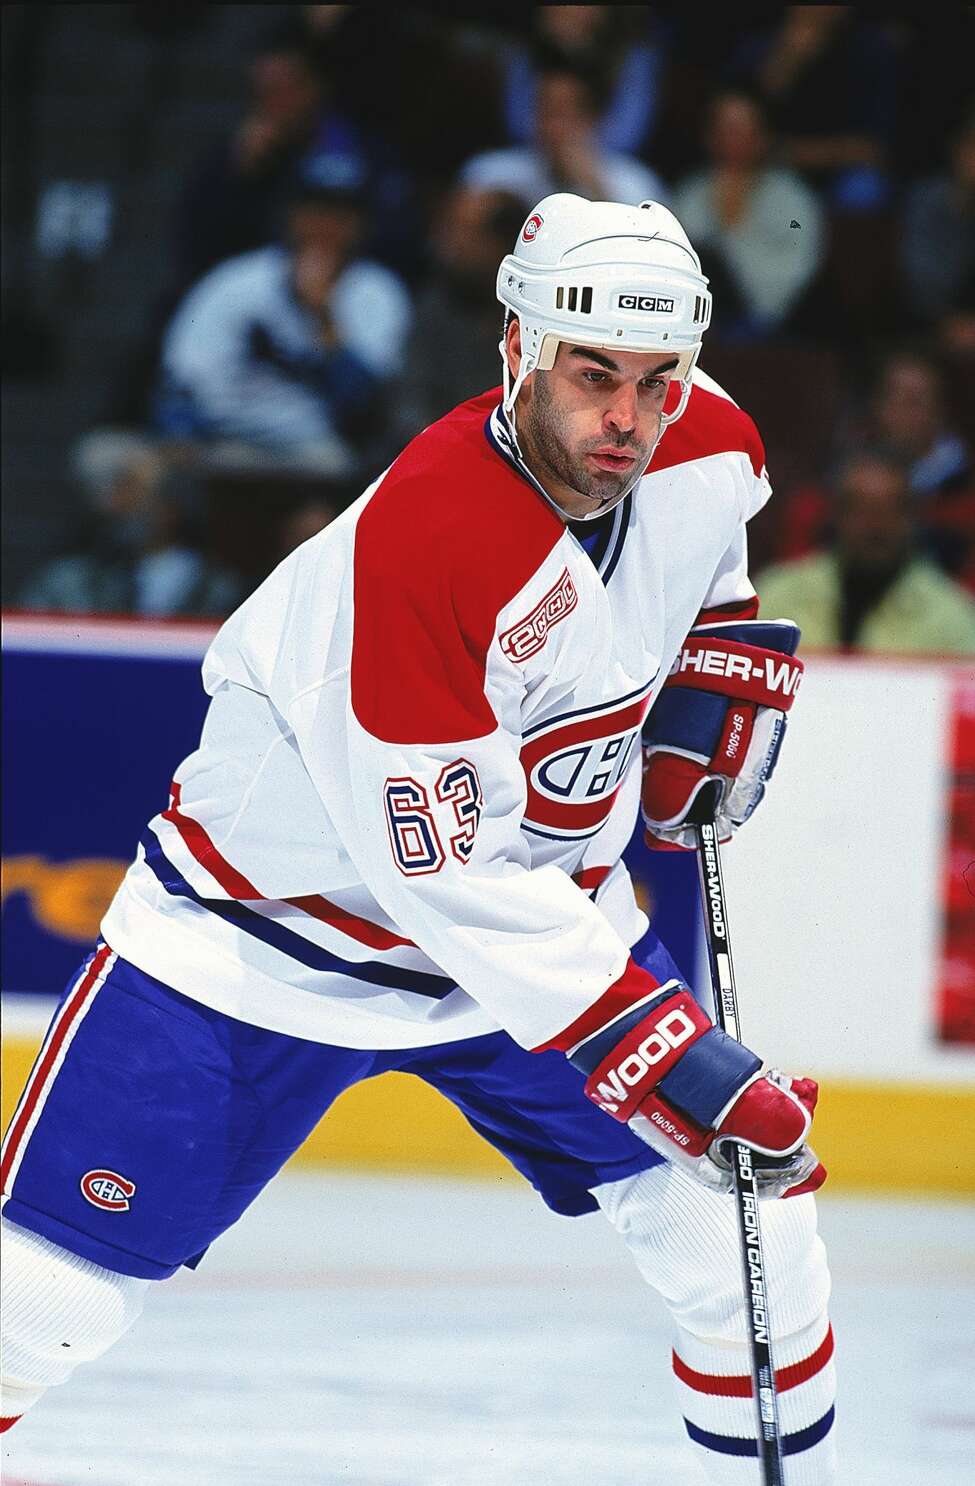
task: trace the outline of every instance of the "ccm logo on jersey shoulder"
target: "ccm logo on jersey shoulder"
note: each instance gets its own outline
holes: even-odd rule
[[[83,1196],[92,1205],[104,1210],[114,1212],[129,1211],[130,1201],[136,1190],[136,1184],[115,1172],[102,1169],[96,1169],[88,1172],[81,1178],[80,1187]]]
[[[565,618],[578,604],[578,595],[568,570],[564,569],[556,583],[543,597],[528,615],[500,635],[499,642],[504,653],[514,662],[524,662],[543,648],[551,628]]]
[[[654,313],[674,313],[675,307],[675,300],[671,297],[666,297],[628,293],[622,293],[617,296],[617,307],[624,310],[635,310]]]

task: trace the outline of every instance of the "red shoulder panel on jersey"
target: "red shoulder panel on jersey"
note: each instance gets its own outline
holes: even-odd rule
[[[695,385],[691,393],[686,410],[680,419],[666,429],[649,467],[650,473],[673,467],[679,464],[725,452],[742,452],[748,454],[755,476],[760,477],[766,462],[764,446],[755,424],[748,414],[728,399]]]
[[[395,462],[359,517],[355,542],[354,585],[355,603],[351,685],[353,711],[363,728],[382,741],[405,744],[454,742],[488,735],[498,724],[484,693],[486,659],[500,610],[519,593],[562,536],[565,527],[542,499],[487,443],[483,423],[501,396],[499,390],[465,403],[414,439]]]

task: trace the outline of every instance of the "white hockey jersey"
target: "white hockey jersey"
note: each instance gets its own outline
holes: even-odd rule
[[[154,818],[103,923],[104,938],[121,955],[191,998],[264,1028],[344,1046],[382,1049],[447,1042],[505,1028],[525,1047],[545,1045],[629,974],[629,949],[647,928],[620,857],[634,827],[639,797],[642,724],[688,631],[704,609],[711,618],[750,617],[758,606],[746,572],[745,524],[770,495],[760,439],[750,418],[699,372],[684,416],[666,431],[644,476],[629,496],[601,521],[570,528],[517,459],[496,390],[463,405],[416,437],[385,474],[328,528],[292,553],[220,629],[204,661],[204,685],[212,698],[199,747],[176,770],[169,807]]]

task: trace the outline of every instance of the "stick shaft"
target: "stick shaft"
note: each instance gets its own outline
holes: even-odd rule
[[[763,1486],[784,1486],[778,1406],[772,1353],[765,1264],[761,1238],[758,1197],[751,1151],[747,1145],[735,1144],[732,1167],[733,1187],[739,1231],[741,1260],[748,1321],[752,1384],[758,1430],[758,1455]],[[696,824],[697,857],[717,1023],[736,1040],[741,1041],[739,1015],[718,839],[713,820]]]

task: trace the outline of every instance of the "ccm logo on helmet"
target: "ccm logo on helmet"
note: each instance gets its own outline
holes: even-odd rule
[[[115,1212],[129,1211],[130,1199],[136,1191],[136,1185],[119,1174],[108,1170],[97,1169],[88,1172],[81,1178],[80,1187],[83,1196],[91,1204],[103,1210]]]
[[[658,1022],[653,1032],[596,1086],[596,1103],[607,1112],[615,1113],[626,1098],[627,1089],[638,1085],[652,1067],[694,1035],[697,1029],[694,1023],[679,1006]]]
[[[617,296],[617,304],[620,309],[659,313],[673,313],[675,308],[675,302],[673,298],[627,293],[622,293]]]
[[[543,224],[543,218],[536,213],[530,216],[527,220],[523,228],[521,236],[523,241],[530,242],[534,240]]]

